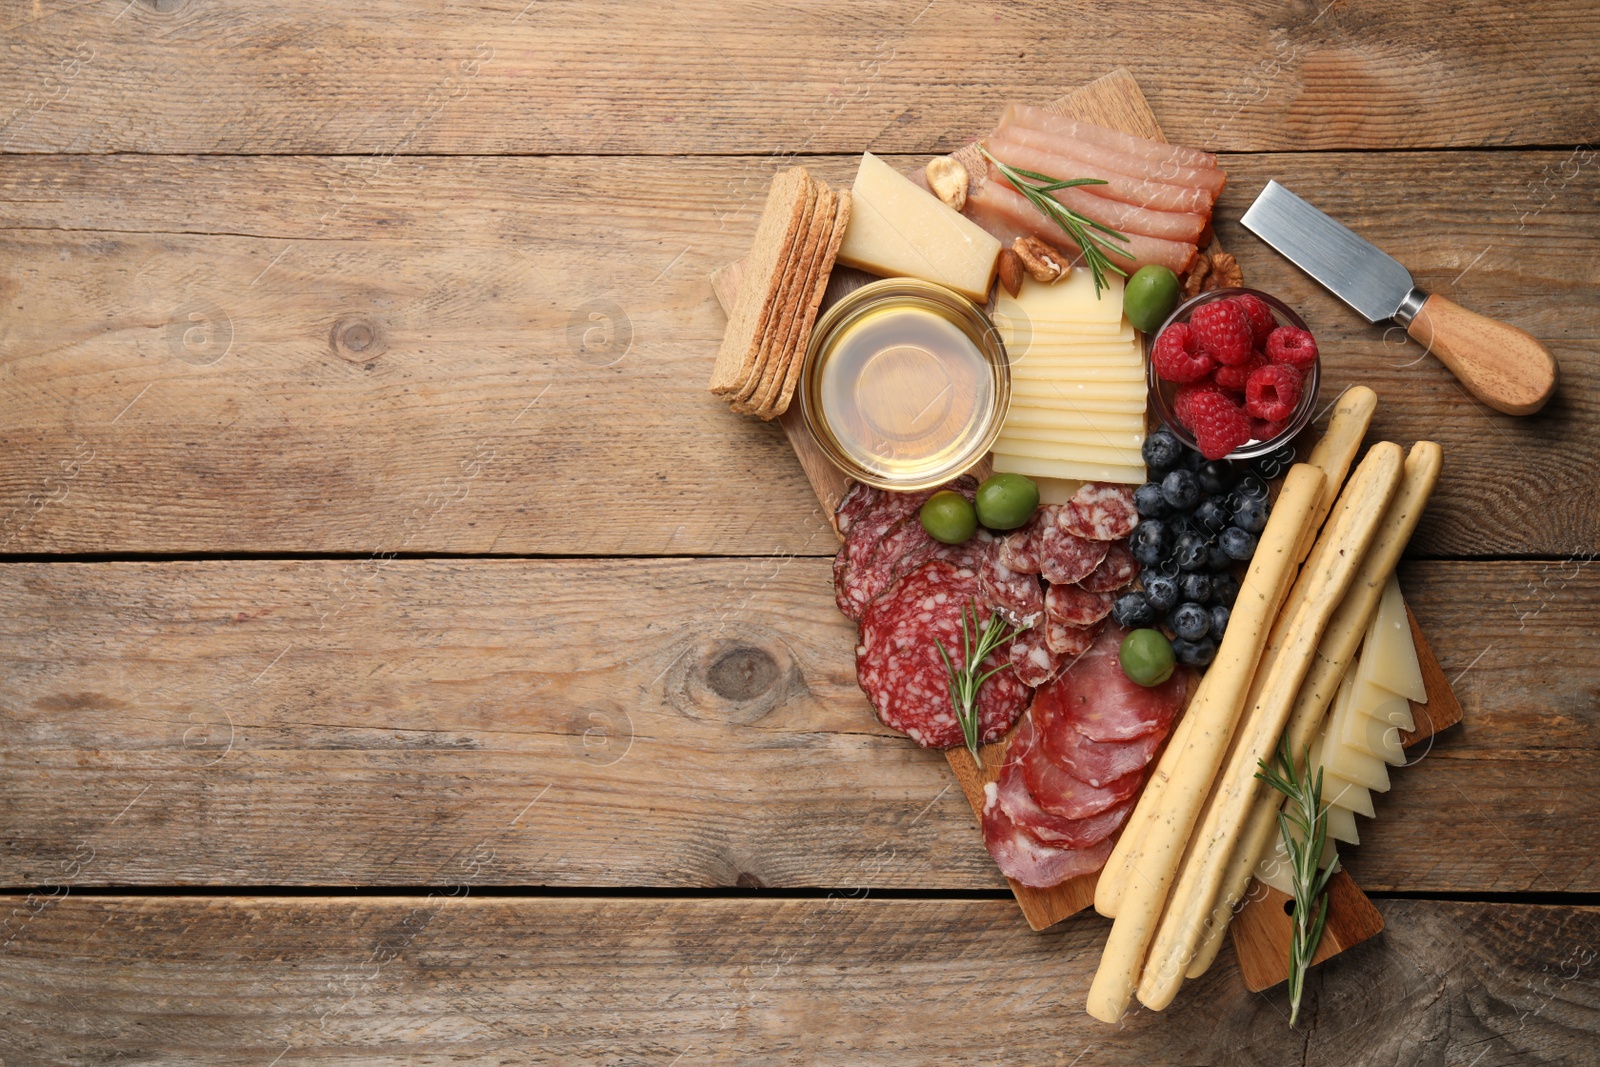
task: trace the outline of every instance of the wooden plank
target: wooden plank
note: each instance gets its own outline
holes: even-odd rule
[[[828,560],[486,561],[406,560],[4,564],[0,579],[0,885],[123,885],[444,884],[685,887],[734,885],[1005,889],[943,759],[879,727],[853,679],[853,627],[832,606]],[[1600,892],[1591,831],[1600,816],[1600,729],[1592,699],[1600,684],[1600,582],[1592,565],[1418,562],[1402,567],[1401,584],[1469,714],[1408,768],[1397,769],[1367,841],[1347,858],[1351,875],[1366,889],[1457,892]]]
[[[1081,1008],[1107,924],[1094,918],[1037,937],[1019,925],[1010,902],[852,899],[680,899],[652,901],[645,922],[637,899],[486,899],[446,889],[426,898],[1,898],[10,939],[0,957],[0,1052],[10,1064],[135,1060],[259,1066],[273,1062],[472,1063],[925,1064],[988,1062],[1102,1065],[1135,1062],[1279,1067],[1287,1063],[1462,1063],[1571,1063],[1590,1062],[1600,1024],[1600,988],[1593,979],[1600,914],[1592,908],[1386,900],[1387,933],[1313,972],[1299,1029],[1289,1028],[1284,992],[1251,995],[1241,985],[1229,953],[1166,1012],[1139,1011],[1117,1028],[1096,1023]]]
[[[729,183],[742,165],[759,166],[763,182],[782,159],[540,159],[66,158],[0,158],[0,411],[0,552],[415,552],[605,554],[829,554],[832,535],[779,428],[730,416],[703,388],[724,320],[704,276],[744,252],[755,220]],[[1233,219],[1269,176],[1276,176],[1404,258],[1424,285],[1540,334],[1564,361],[1563,389],[1546,412],[1523,420],[1483,413],[1415,346],[1397,348],[1232,222],[1220,231],[1250,277],[1304,310],[1326,355],[1328,394],[1355,380],[1370,383],[1382,398],[1372,434],[1404,442],[1427,435],[1445,446],[1445,471],[1412,551],[1430,555],[1566,555],[1600,550],[1600,502],[1590,490],[1600,455],[1600,227],[1599,167],[1559,184],[1563,152],[1235,156],[1223,216]],[[806,160],[827,181],[849,181],[854,157]],[[1526,188],[1549,174],[1548,207]],[[1429,212],[1417,213],[1418,188],[1429,189]]]
[[[1133,69],[1177,141],[1238,150],[1594,143],[1594,115],[1572,103],[1600,93],[1600,76],[1592,62],[1600,21],[1591,3],[1563,0],[1532,7],[1499,1],[1453,12],[1444,33],[1436,11],[1363,0],[1313,8],[1271,8],[1227,0],[1188,10],[1089,6],[1064,19],[1057,10],[986,1],[908,11],[894,5],[713,3],[540,5],[504,0],[448,7],[391,4],[333,14],[308,0],[252,0],[218,9],[154,0],[115,5],[13,0],[0,13],[0,144],[6,151],[375,154],[596,152],[681,154],[742,152],[947,151],[1011,100],[1060,83],[1063,70],[1089,79],[1121,64]]]

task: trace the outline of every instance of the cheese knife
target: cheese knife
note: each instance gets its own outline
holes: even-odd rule
[[[1391,319],[1444,363],[1473,395],[1504,414],[1527,415],[1542,409],[1557,387],[1557,364],[1548,350],[1528,332],[1463,308],[1449,300],[1416,287],[1409,271],[1399,262],[1274,181],[1270,181],[1241,219],[1243,225],[1374,324]]]

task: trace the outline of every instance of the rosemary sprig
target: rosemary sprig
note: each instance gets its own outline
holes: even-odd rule
[[[1110,243],[1100,233],[1125,243],[1131,241],[1128,236],[1073,211],[1048,194],[1057,190],[1085,185],[1108,184],[1105,180],[1086,178],[1062,180],[1035,172],[1014,168],[997,160],[980,145],[980,150],[1011,184],[1043,214],[1061,227],[1083,253],[1084,262],[1090,269],[1094,279],[1097,297],[1107,284],[1106,273],[1113,272],[1127,278],[1127,272],[1112,262],[1107,255],[1107,251],[1131,260],[1131,253]]]
[[[936,645],[949,674],[950,693],[957,721],[961,727],[965,744],[975,763],[982,768],[979,752],[980,733],[976,701],[981,684],[994,674],[1011,665],[1008,661],[980,674],[979,667],[993,650],[1028,627],[1013,628],[1004,622],[998,610],[993,611],[988,621],[980,628],[978,623],[976,602],[973,598],[962,609],[962,666],[957,668],[942,643],[936,637]]]
[[[1328,916],[1327,885],[1338,865],[1336,852],[1325,870],[1318,872],[1318,863],[1328,839],[1328,822],[1322,798],[1323,775],[1321,767],[1310,778],[1298,771],[1285,743],[1280,741],[1273,768],[1260,759],[1257,777],[1288,798],[1288,803],[1277,813],[1280,831],[1290,863],[1294,902],[1294,930],[1289,952],[1288,989],[1291,1009],[1290,1024],[1295,1026],[1301,1001],[1305,975],[1322,936]],[[1309,747],[1305,754],[1306,772],[1310,772]]]

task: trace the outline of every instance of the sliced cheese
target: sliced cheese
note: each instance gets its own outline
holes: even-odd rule
[[[1140,343],[1140,336],[1125,318],[1119,322],[1087,323],[1064,321],[1033,321],[1013,305],[1010,311],[996,310],[990,317],[1003,339],[1007,342],[1076,345],[1083,344]]]
[[[996,301],[997,310],[1023,323],[1036,325],[1051,322],[1119,324],[1123,321],[1124,278],[1110,274],[1106,287],[1097,292],[1092,272],[1075,268],[1065,278],[1053,283],[1043,283],[1025,277],[1015,299],[1002,290]]]
[[[1066,430],[1103,429],[1107,432],[1144,433],[1145,421],[1143,412],[1114,413],[1087,411],[1024,397],[1014,397],[1004,423],[1004,427],[1033,427],[1056,428]]]
[[[1410,703],[1406,698],[1358,678],[1353,687],[1352,700],[1363,713],[1401,731],[1412,731],[1415,727]]]
[[[837,257],[839,262],[882,276],[909,276],[947,286],[980,303],[987,301],[1001,242],[872,154],[864,152],[854,184],[851,213]]]
[[[1427,695],[1397,576],[1391,574],[1386,585],[1377,611],[1369,627],[1361,654],[1360,679],[1419,703],[1426,703]]]
[[[1052,460],[1093,463],[1143,469],[1142,453],[1137,449],[1123,449],[1104,444],[1082,444],[1032,440],[1010,436],[1003,432],[996,440],[993,446],[994,450],[1016,456]]]
[[[1354,815],[1346,808],[1329,805],[1323,809],[1328,822],[1328,837],[1354,845],[1359,845],[1360,841]]]
[[[1292,870],[1281,832],[1276,832],[1271,840],[1271,845],[1265,851],[1255,870],[1255,877],[1263,883],[1289,896],[1294,896]],[[1326,869],[1336,860],[1336,850],[1331,835],[1325,842],[1318,864],[1320,869]],[[1297,841],[1304,838],[1297,831],[1291,831],[1296,833]]]
[[[1397,728],[1358,710],[1347,717],[1341,727],[1340,742],[1356,750],[1377,758],[1392,766],[1402,766],[1406,760]]]
[[[1134,343],[1119,343],[1100,345],[1062,346],[1037,344],[1019,345],[1007,343],[1008,362],[1013,366],[1048,366],[1062,368],[1081,366],[1134,366],[1142,369],[1144,364],[1142,352]]]
[[[1390,786],[1385,761],[1340,742],[1331,734],[1326,734],[1323,739],[1322,766],[1343,778],[1377,792],[1387,792]]]
[[[1032,478],[1038,486],[1041,504],[1065,504],[1071,500],[1084,483],[1082,480],[1040,476]]]
[[[1066,361],[1048,365],[1026,359],[1012,364],[1012,377],[1014,385],[1017,381],[1062,382],[1076,384],[1099,382],[1135,383],[1143,390],[1145,383],[1143,366],[1137,363],[1108,366],[1095,366]]]
[[[1322,796],[1324,803],[1337,805],[1354,813],[1370,818],[1376,817],[1370,791],[1365,787],[1337,776],[1323,768],[1323,789]]]
[[[1084,428],[1071,428],[1054,425],[1036,426],[1010,423],[1009,419],[1002,431],[1001,437],[1106,447],[1138,452],[1142,447],[1145,435],[1143,430]],[[1143,463],[1142,455],[1137,462]]]
[[[995,472],[1017,473],[1030,477],[1113,482],[1137,485],[1145,481],[1145,468],[1069,460],[1051,460],[1011,455],[997,451],[993,454],[992,465]]]
[[[1013,395],[1049,400],[1074,401],[1092,399],[1117,402],[1123,406],[1101,409],[1133,412],[1141,412],[1145,410],[1146,392],[1142,382],[1084,382],[1065,380],[1042,381],[1031,378],[1019,378],[1012,382]]]

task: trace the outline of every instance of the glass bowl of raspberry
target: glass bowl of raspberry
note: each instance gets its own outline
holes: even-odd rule
[[[1163,423],[1180,441],[1210,458],[1252,459],[1276,450],[1303,430],[1313,418],[1320,379],[1320,362],[1315,341],[1297,312],[1270,294],[1249,288],[1221,288],[1204,292],[1180,304],[1157,332],[1146,337],[1147,371],[1150,404]]]

